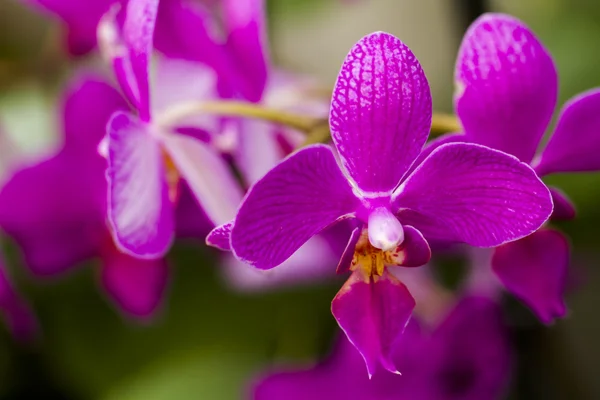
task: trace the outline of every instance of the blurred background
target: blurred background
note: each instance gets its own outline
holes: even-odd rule
[[[0,329],[0,399],[103,399],[110,400],[219,399],[241,399],[248,381],[258,372],[276,362],[311,363],[327,353],[337,328],[328,305],[339,288],[339,282],[263,293],[239,293],[228,288],[220,272],[218,254],[206,249],[201,242],[180,242],[168,256],[174,270],[167,302],[157,320],[141,325],[124,320],[96,288],[94,268],[79,268],[67,277],[53,281],[37,281],[24,270],[18,253],[7,239],[3,242],[12,276],[38,315],[42,336],[33,344],[17,344],[5,329]],[[600,86],[600,2],[593,0],[365,0],[361,1],[307,0],[272,0],[268,2],[272,57],[278,65],[318,77],[326,88],[332,85],[344,57],[351,45],[368,32],[383,30],[395,34],[411,47],[424,66],[433,90],[435,110],[452,112],[453,66],[457,49],[466,26],[483,11],[503,11],[521,18],[537,33],[555,58],[560,76],[560,103],[588,88]],[[511,384],[509,399],[600,399],[600,312],[600,235],[600,175],[582,174],[548,180],[568,193],[578,207],[578,219],[559,225],[571,237],[573,246],[573,289],[567,301],[570,312],[567,318],[548,328],[543,326],[515,300],[505,299],[517,354],[516,367]],[[53,152],[58,140],[56,99],[73,68],[99,61],[92,58],[74,63],[66,57],[59,42],[60,25],[33,11],[15,0],[0,0],[0,121],[22,153],[34,159]]]

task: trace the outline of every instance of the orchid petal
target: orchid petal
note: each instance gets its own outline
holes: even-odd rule
[[[173,206],[170,199],[162,150],[158,141],[153,136],[148,125],[142,123],[129,114],[118,112],[113,117],[108,125],[109,152],[107,176],[109,187],[109,219],[115,241],[121,250],[131,255],[143,258],[158,258],[167,252],[173,239],[174,229],[174,215]]]
[[[548,189],[529,166],[510,155],[475,144],[449,143],[438,148],[409,176],[395,192],[393,200],[397,208],[401,223],[411,225],[423,233],[426,238],[462,242],[479,247],[493,247],[531,234],[546,221],[552,212],[552,200]]]
[[[175,210],[175,234],[177,238],[186,238],[196,240],[200,238],[205,238],[214,227],[214,224],[208,218],[196,199],[189,186],[185,181],[179,179],[179,184],[175,192],[177,195],[177,204]]]
[[[363,224],[359,222],[359,226],[355,227],[352,232],[347,244],[339,261],[336,271],[339,274],[347,273],[350,269],[354,255],[356,246],[361,236],[363,228]]]
[[[105,135],[107,122],[115,111],[125,111],[129,109],[127,103],[120,93],[102,78],[91,74],[86,74],[78,77],[70,84],[63,101],[63,108],[65,147],[69,151],[92,153],[97,151],[98,145]]]
[[[194,138],[185,135],[175,134],[164,134],[162,138],[162,142],[180,174],[184,178],[208,217],[214,224],[221,224],[231,221],[235,216],[236,211],[242,198],[242,192],[240,187],[224,159],[211,148],[204,143]]]
[[[112,66],[113,72],[121,90],[129,101],[136,109],[140,109],[140,100],[139,84],[132,68],[130,56],[127,45],[124,41],[122,30],[124,11],[121,3],[117,2],[103,15],[98,24],[97,33],[99,50],[106,62]]]
[[[106,182],[105,177],[106,161],[97,152],[98,145],[105,132],[107,122],[113,112],[126,107],[124,99],[103,80],[91,75],[85,75],[77,78],[69,87],[63,100],[63,122],[65,133],[64,147],[57,155],[16,172],[4,185],[0,194],[0,227],[14,239],[22,250],[27,267],[36,275],[48,276],[63,272],[94,256],[107,233],[105,222],[106,216]]]
[[[404,225],[404,240],[392,253],[392,258],[395,265],[406,267],[418,267],[424,265],[430,261],[431,257],[431,250],[429,245],[420,231],[409,225]]]
[[[116,249],[112,249],[102,255],[103,266],[101,272],[102,283],[108,293],[120,308],[129,315],[139,318],[149,318],[156,312],[162,301],[167,287],[169,271],[166,261],[162,259],[145,260],[136,258],[121,252]]]
[[[159,0],[128,0],[125,22],[123,28],[123,36],[124,42],[127,47],[132,71],[136,81],[139,95],[139,106],[138,110],[142,121],[146,122],[150,120],[150,99],[149,76],[149,66],[156,19],[158,8]]]
[[[310,238],[338,220],[354,213],[360,204],[353,192],[351,186],[340,170],[330,147],[323,145],[313,145],[296,152],[276,166],[250,189],[239,209],[232,232],[231,245],[235,255],[241,260],[261,269],[270,269],[282,263]]]
[[[415,306],[415,302],[406,286],[386,271],[382,276],[373,281],[364,275],[361,269],[357,269],[350,277],[338,293],[332,303],[332,312],[338,323],[350,341],[363,356],[370,376],[374,374],[380,365],[391,372],[397,372],[391,357],[394,344],[406,327]]]
[[[208,245],[224,251],[231,251],[231,243],[230,245],[231,232],[234,222],[229,222],[222,225],[216,227],[210,232],[206,238],[206,244]]]
[[[554,207],[552,219],[563,220],[569,220],[574,218],[576,214],[576,210],[575,207],[566,194],[559,189],[554,187],[549,187],[552,196]]]
[[[595,89],[576,96],[566,103],[561,112],[554,132],[542,154],[540,160],[535,168],[539,175],[546,175],[551,173],[600,171],[600,159],[598,155],[600,151],[600,116],[598,112],[600,108],[600,89]]]
[[[418,155],[427,139],[431,123],[431,97],[428,82],[418,60],[407,46],[390,34],[379,32],[364,37],[351,50],[343,64],[334,89],[330,115],[330,124],[333,141],[339,152],[343,165],[362,191],[371,192],[389,192],[395,187]]]
[[[548,52],[525,24],[515,18],[501,14],[485,14],[475,21],[466,33],[459,51],[456,67],[455,78],[457,82],[457,91],[455,97],[455,109],[470,141],[488,146],[514,155],[522,161],[528,163],[532,160],[541,139],[551,119],[556,104],[558,81],[554,63]]]
[[[212,18],[209,12],[201,2],[182,0],[178,1],[160,1],[159,11],[156,23],[155,45],[157,49],[171,59],[179,59],[207,64],[220,72],[218,65],[224,62],[224,51],[213,37],[216,26],[212,22]]]
[[[421,152],[405,176],[406,177],[410,175],[418,166],[422,164],[425,159],[435,150],[439,147],[443,145],[448,143],[467,142],[466,136],[462,133],[447,133],[432,140],[426,143]]]
[[[244,84],[240,89],[243,97],[250,101],[256,102],[261,99],[267,83],[267,68],[266,41],[265,4],[265,0],[224,0],[223,3],[225,23],[229,32],[227,40],[227,47],[234,59],[233,61],[240,69]]]
[[[558,231],[547,229],[543,229],[521,240],[501,246],[495,249],[492,261],[493,270],[508,290],[530,307],[543,323],[549,324],[556,318],[564,317],[566,310],[563,297],[565,293],[569,260],[569,245],[565,237]]]

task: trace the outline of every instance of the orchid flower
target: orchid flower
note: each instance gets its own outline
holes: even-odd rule
[[[394,357],[405,372],[400,376],[386,373],[375,376],[370,380],[364,375],[361,358],[354,347],[344,338],[340,338],[329,358],[314,367],[304,370],[276,371],[261,378],[252,389],[254,400],[298,399],[331,400],[404,400],[408,399],[431,400],[495,400],[505,393],[510,375],[511,350],[499,305],[487,298],[469,296],[461,299],[439,325],[431,332],[424,328],[419,329],[416,319],[410,322],[403,337],[395,348]]]
[[[113,115],[107,127],[108,149],[109,218],[114,238],[121,251],[142,258],[157,258],[167,253],[173,239],[175,226],[174,207],[177,201],[177,187],[180,176],[187,182],[209,218],[217,224],[230,220],[241,197],[241,190],[224,160],[210,146],[190,136],[176,133],[155,120],[151,108],[149,77],[150,55],[152,51],[152,41],[158,6],[158,0],[129,0],[121,38],[114,40],[113,64],[122,89],[136,109],[137,115],[126,112],[118,112]]]
[[[107,220],[106,181],[105,177],[106,161],[97,151],[110,115],[117,110],[126,110],[128,105],[119,93],[102,79],[94,76],[83,76],[76,79],[67,92],[63,109],[64,144],[55,155],[15,172],[0,192],[0,227],[14,239],[21,249],[27,266],[35,275],[45,277],[58,275],[74,268],[84,261],[97,258],[101,260],[100,280],[102,285],[119,307],[128,315],[144,319],[153,315],[159,307],[168,283],[168,267],[164,259],[150,260],[140,260],[122,253],[115,246],[110,235]]]
[[[539,176],[557,173],[595,171],[600,170],[600,113],[600,91],[596,89],[581,94],[568,101],[560,112],[556,126],[547,144],[540,149],[540,142],[549,124],[556,106],[558,84],[556,68],[550,54],[534,34],[525,24],[511,16],[499,14],[486,14],[473,23],[466,33],[459,51],[456,68],[457,91],[455,97],[456,112],[464,129],[462,133],[444,136],[431,143],[426,151],[432,151],[445,143],[464,141],[482,144],[508,153],[531,165]],[[529,306],[543,323],[548,323],[565,315],[566,309],[563,298],[566,285],[569,260],[569,246],[567,238],[557,230],[545,228],[521,240],[503,245],[494,250],[491,260],[491,266],[505,288]],[[554,204],[553,218],[572,218],[576,213],[569,199],[556,188],[550,188]]]
[[[356,226],[337,270],[354,272],[332,303],[332,311],[339,324],[366,361],[368,371],[371,376],[379,365],[396,372],[390,353],[393,344],[408,322],[415,303],[405,286],[385,270],[387,265],[417,266],[425,264],[430,258],[430,248],[424,237],[462,242],[481,247],[496,246],[531,234],[547,220],[553,210],[550,193],[531,168],[510,155],[475,144],[452,143],[440,147],[423,159],[418,156],[427,139],[431,122],[431,96],[424,72],[410,49],[394,36],[380,32],[366,36],[353,47],[343,64],[334,90],[330,114],[330,124],[334,145],[339,154],[340,166],[331,147],[324,145],[309,146],[291,155],[272,169],[249,190],[239,209],[231,230],[230,244],[235,256],[259,269],[272,269],[288,259],[302,244],[325,228],[343,219],[353,219]]]

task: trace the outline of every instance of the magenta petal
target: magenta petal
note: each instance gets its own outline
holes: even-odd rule
[[[346,246],[339,261],[337,266],[336,273],[341,274],[345,273],[349,271],[352,263],[356,246],[360,238],[363,227],[362,222],[358,227],[354,228]]]
[[[132,316],[140,318],[150,317],[158,308],[164,296],[167,286],[169,273],[167,262],[163,259],[145,260],[136,258],[120,252],[116,249],[112,249],[102,255],[103,265],[101,272],[102,283],[108,293],[121,309]]]
[[[166,254],[171,244],[174,233],[174,211],[169,195],[162,150],[158,141],[153,137],[148,125],[143,124],[129,114],[118,112],[113,117],[108,125],[109,152],[107,176],[109,187],[109,219],[115,241],[121,250],[134,256],[146,258],[156,258]]]
[[[332,138],[339,152],[344,165],[361,190],[371,192],[389,192],[394,188],[416,158],[427,139],[431,123],[432,104],[428,82],[418,60],[407,46],[390,34],[379,32],[364,37],[351,50],[343,64],[334,89],[330,114]]]
[[[380,365],[391,372],[397,372],[391,357],[394,344],[406,327],[415,306],[415,302],[406,286],[386,271],[382,276],[377,278],[373,281],[363,275],[360,269],[353,273],[338,293],[332,303],[332,312],[338,323],[350,341],[363,356],[370,376],[374,374]]]
[[[126,107],[126,103],[116,90],[97,77],[80,76],[70,85],[63,100],[63,121],[65,133],[64,146],[57,155],[16,172],[5,184],[0,192],[0,227],[14,239],[22,250],[27,267],[36,274],[46,276],[60,273],[95,255],[99,246],[106,238],[106,182],[105,178],[106,160],[99,155],[97,148],[106,131],[106,124],[113,112]]]
[[[439,147],[410,175],[394,193],[394,202],[401,222],[415,227],[428,239],[434,239],[463,242],[478,247],[492,247],[529,235],[539,228],[549,217],[553,208],[550,194],[548,189],[529,166],[510,155],[478,145],[462,143],[450,143]]]
[[[77,152],[85,151],[86,153],[97,152],[98,145],[105,135],[107,122],[115,111],[123,111],[128,110],[128,104],[121,94],[101,77],[89,74],[85,74],[77,77],[69,86],[63,101],[63,108],[65,143],[65,147]]]
[[[431,250],[429,244],[418,230],[411,226],[405,224],[404,229],[404,240],[401,245],[396,248],[394,252],[394,259],[399,266],[408,267],[418,267],[424,265],[430,261],[431,257]]]
[[[313,145],[296,152],[273,168],[250,189],[238,212],[232,232],[231,245],[236,257],[260,269],[267,269],[275,267],[287,259],[304,243],[310,238],[338,220],[354,213],[359,205],[359,201],[354,194],[351,186],[341,171],[329,146],[323,145]]]
[[[126,17],[123,29],[123,34],[124,42],[127,47],[132,71],[136,81],[139,95],[139,108],[140,118],[144,121],[149,121],[150,117],[149,63],[152,50],[152,45],[159,0],[129,0],[127,6]]]
[[[563,298],[565,291],[569,261],[569,245],[565,237],[558,231],[547,229],[543,229],[521,240],[501,246],[495,249],[492,261],[493,269],[508,291],[520,299],[531,308],[541,321],[547,324],[565,315],[566,309]]]
[[[208,245],[224,251],[230,251],[231,247],[230,243],[231,231],[233,227],[233,222],[230,222],[216,227],[210,232],[206,238],[206,244]]]
[[[447,143],[466,142],[467,140],[466,136],[462,133],[447,133],[430,141],[426,143],[421,152],[405,176],[409,175],[435,150],[439,147]]]
[[[569,220],[574,218],[576,214],[576,210],[575,207],[566,194],[559,189],[554,187],[549,187],[552,197],[554,205],[554,211],[553,209],[552,219],[565,220]]]
[[[234,60],[244,78],[245,85],[241,90],[243,97],[250,101],[260,101],[267,82],[267,66],[265,20],[265,0],[223,0],[225,22],[229,32],[227,40],[227,47]]]
[[[198,139],[186,135],[176,134],[164,134],[161,138],[163,144],[181,176],[187,183],[208,217],[214,224],[221,224],[231,221],[235,216],[236,211],[242,199],[243,194],[240,186],[225,160],[212,148]]]
[[[583,172],[600,170],[600,130],[600,115],[598,111],[600,107],[600,89],[595,89],[576,96],[565,104],[559,117],[556,128],[543,153],[535,169],[541,175],[564,172]]]
[[[455,97],[455,108],[464,128],[465,133],[471,141],[491,147],[514,155],[524,162],[530,162],[549,123],[556,105],[558,81],[554,62],[544,47],[526,25],[512,17],[500,14],[485,14],[474,22],[465,35],[458,56],[455,74],[457,89]]]

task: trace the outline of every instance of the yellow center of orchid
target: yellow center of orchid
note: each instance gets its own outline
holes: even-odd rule
[[[180,175],[171,157],[165,152],[163,154],[163,158],[165,166],[165,172],[169,193],[169,198],[174,205],[177,202],[179,193],[178,186],[180,178]]]
[[[366,277],[378,277],[382,275],[386,266],[394,266],[401,265],[404,259],[404,250],[399,246],[391,250],[384,251],[373,246],[370,242],[368,236],[368,232],[366,229],[361,232],[361,235],[357,243],[350,268],[351,272],[360,269]]]

